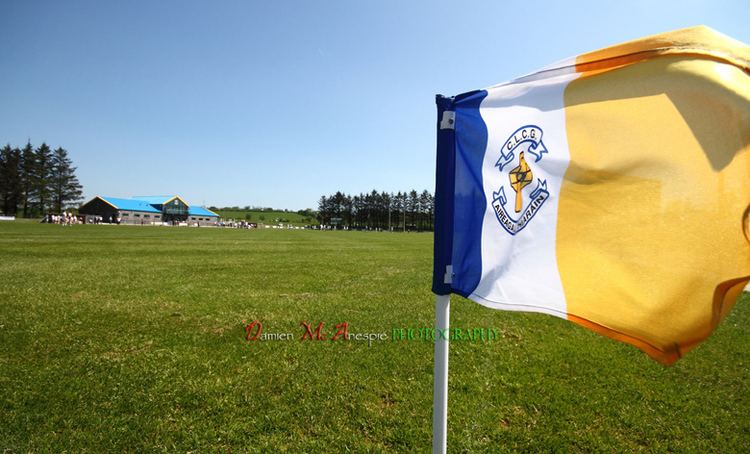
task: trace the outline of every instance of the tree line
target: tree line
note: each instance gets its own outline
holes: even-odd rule
[[[60,213],[67,207],[80,201],[82,196],[82,188],[75,174],[75,169],[66,149],[59,147],[53,150],[46,142],[35,148],[29,141],[23,148],[11,147],[10,143],[0,149],[0,212],[9,215],[19,215],[19,210],[23,217],[40,216],[49,212]]]
[[[330,225],[335,228],[368,229],[415,231],[432,230],[434,225],[434,197],[427,189],[420,193],[415,190],[408,192],[388,193],[374,190],[369,193],[350,196],[339,191],[332,195],[321,197],[318,204],[317,218],[321,224]]]

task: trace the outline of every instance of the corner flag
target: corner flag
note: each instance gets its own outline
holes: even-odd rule
[[[490,308],[548,313],[569,320],[601,334],[634,345],[662,364],[671,364],[711,334],[750,279],[750,239],[748,223],[750,212],[750,47],[705,27],[695,27],[640,39],[582,55],[506,83],[449,98],[438,96],[437,170],[433,286],[436,297],[436,329],[443,331],[449,326],[450,293],[457,293]],[[448,339],[435,340],[433,452],[446,452],[447,417]]]
[[[750,279],[750,251],[747,228],[750,194],[750,47],[705,27],[696,27],[640,39],[576,57],[510,82],[449,98],[438,96],[438,142],[433,291],[440,296],[455,292],[490,308],[545,313],[564,318],[604,335],[635,345],[660,363],[671,364],[711,334]]]

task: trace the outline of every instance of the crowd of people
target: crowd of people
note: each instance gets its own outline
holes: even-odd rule
[[[105,223],[114,224],[118,224],[122,221],[120,218],[113,215],[111,217],[107,218],[97,215],[92,216],[78,215],[71,212],[64,212],[61,214],[47,214],[42,218],[41,222],[44,223],[57,224],[67,226],[67,225],[86,224],[101,224]]]
[[[87,216],[87,222],[94,224],[100,224],[104,223],[113,224],[120,224],[122,219],[113,215],[107,218],[97,215],[94,216]]]
[[[113,215],[106,217],[98,215],[78,215],[67,211],[60,214],[47,214],[42,218],[41,223],[57,224],[65,226],[81,224],[120,224],[122,219]],[[216,221],[209,225],[217,227],[240,229],[254,229],[259,228],[257,223],[244,220],[236,220],[230,219]],[[336,229],[336,226],[320,225],[322,226],[294,226],[291,224],[271,224],[267,225],[261,225],[260,227],[282,229],[310,229],[329,230]],[[193,223],[189,223],[174,220],[157,224],[162,225],[169,225],[176,226],[181,225],[200,226],[198,222]],[[139,224],[156,224],[141,219]],[[343,227],[344,230],[348,230],[348,227]]]
[[[42,223],[48,223],[57,224],[65,226],[85,223],[82,218],[72,213],[68,212],[64,212],[61,214],[48,214],[43,217]]]
[[[259,226],[255,223],[253,223],[242,220],[243,221],[236,221],[231,219],[226,221],[220,221],[215,224],[216,226],[221,227],[231,228],[246,229],[256,228]]]

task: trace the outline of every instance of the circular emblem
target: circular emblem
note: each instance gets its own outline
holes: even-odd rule
[[[534,186],[534,174],[527,161],[540,162],[548,152],[542,140],[543,130],[537,125],[527,125],[517,129],[504,143],[500,152],[500,157],[495,165],[504,177],[501,181],[508,182],[502,184],[498,191],[494,192],[492,206],[499,223],[511,236],[516,234],[525,228],[549,197],[546,182],[538,177]]]

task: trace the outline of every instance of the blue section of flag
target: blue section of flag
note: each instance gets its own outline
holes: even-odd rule
[[[479,111],[480,104],[487,95],[487,91],[474,91],[452,98],[438,97],[438,148],[436,188],[436,225],[434,250],[433,291],[437,294],[457,293],[463,296],[471,295],[481,279],[481,237],[483,220],[487,204],[483,189],[482,166],[487,144],[487,129]],[[454,129],[441,129],[440,123],[445,110],[455,111]],[[444,282],[447,264],[452,266],[452,276],[450,285]]]
[[[441,124],[445,111],[454,111],[453,99],[437,95],[436,99],[437,109],[437,148],[435,200],[435,219],[433,276],[432,291],[437,294],[444,295],[451,293],[451,286],[444,281],[446,267],[451,264],[452,258],[453,228],[453,196],[455,173],[455,139],[454,130],[448,128],[442,129]]]
[[[488,92],[481,90],[457,96],[454,103],[456,114],[455,145],[455,171],[453,231],[454,236],[452,257],[453,277],[452,287],[453,291],[464,296],[471,295],[481,279],[481,238],[483,221],[487,203],[483,187],[482,166],[487,145],[488,135],[486,126],[480,115],[479,108]]]

